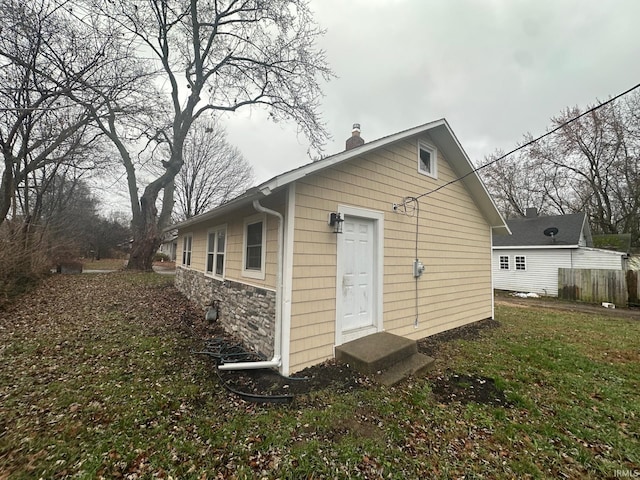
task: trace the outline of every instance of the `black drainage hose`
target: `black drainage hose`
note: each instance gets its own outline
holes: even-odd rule
[[[221,364],[222,360],[219,354],[213,352],[203,351],[191,352],[195,354],[201,354],[213,357],[216,363],[215,371],[219,381],[226,390],[238,396],[244,400],[255,403],[280,403],[287,404],[292,402],[295,396],[291,394],[277,395],[262,395],[244,392],[238,390],[232,387],[223,379],[217,366]]]
[[[291,394],[281,395],[261,395],[243,392],[239,391],[228,385],[226,381],[222,377],[218,368],[214,369],[218,378],[223,387],[228,391],[238,396],[244,400],[255,403],[275,403],[288,404],[292,402],[295,396]]]

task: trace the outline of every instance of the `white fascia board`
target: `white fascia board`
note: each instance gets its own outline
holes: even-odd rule
[[[338,164],[398,141],[427,132],[432,136],[436,144],[444,146],[443,150],[449,162],[453,164],[458,176],[469,175],[461,180],[468,188],[476,203],[484,214],[487,221],[497,234],[511,234],[506,222],[500,213],[495,203],[448,123],[444,118],[366,143],[360,146],[303,166],[272,178],[257,187],[259,191],[269,192],[318,171]]]
[[[489,193],[476,168],[473,164],[447,122],[443,120],[443,124],[446,129],[446,136],[443,136],[442,128],[433,131],[432,136],[436,142],[441,148],[447,159],[452,165],[458,177],[462,177],[461,181],[468,189],[493,231],[497,234],[502,234],[511,235],[511,232],[504,218],[498,209],[493,198]]]
[[[427,131],[439,126],[445,125],[450,132],[450,130],[444,119],[441,119],[378,139],[349,150],[344,151],[321,160],[316,161],[272,178],[257,187],[260,190],[267,189],[272,190],[295,181],[308,175],[367,153],[383,146]]]
[[[611,250],[603,249],[592,247],[579,247],[580,250],[585,250],[606,254],[611,254],[621,256],[628,256],[628,254],[624,252],[622,252]]]
[[[203,222],[208,221],[215,218],[232,211],[240,207],[252,204],[254,199],[261,198],[266,195],[259,191],[247,191],[246,193],[227,203],[201,214],[179,223],[167,227],[164,231],[168,231],[176,229],[179,230]]]
[[[499,235],[512,235],[512,231],[511,231],[506,223],[505,222],[504,226],[491,226],[491,229],[492,233],[495,233]]]
[[[251,204],[254,198],[260,198],[269,195],[275,190],[313,173],[368,153],[377,149],[398,141],[427,132],[433,137],[435,142],[444,145],[445,156],[453,164],[458,176],[469,175],[461,180],[465,184],[490,225],[496,234],[511,234],[506,222],[498,210],[495,203],[458,140],[445,119],[440,119],[375,140],[357,147],[308,164],[276,176],[254,188],[249,190],[239,197],[222,206],[181,223],[170,228],[184,228],[219,216],[245,204]]]

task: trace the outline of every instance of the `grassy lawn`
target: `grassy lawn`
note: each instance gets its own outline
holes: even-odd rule
[[[496,314],[501,326],[483,331],[478,339],[449,341],[439,346],[436,369],[425,378],[413,379],[393,388],[370,385],[342,394],[331,388],[300,397],[289,406],[249,404],[230,395],[219,386],[209,359],[191,354],[211,332],[197,312],[171,287],[172,279],[160,275],[119,272],[110,274],[59,276],[47,280],[37,291],[0,313],[0,479],[65,478],[294,478],[604,478],[640,473],[640,321],[519,307],[498,307]],[[437,378],[454,374],[492,378],[511,404],[504,405],[439,401],[431,391]]]

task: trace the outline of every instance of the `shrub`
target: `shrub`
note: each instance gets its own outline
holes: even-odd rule
[[[163,253],[159,252],[157,252],[154,257],[154,261],[157,262],[167,262],[171,261],[169,256]]]
[[[48,243],[46,235],[25,231],[21,228],[12,228],[12,224],[6,223],[0,231],[0,306],[12,298],[27,291],[50,272],[52,265],[47,250]]]

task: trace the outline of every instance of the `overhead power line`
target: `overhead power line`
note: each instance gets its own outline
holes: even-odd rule
[[[504,159],[510,155],[533,144],[565,127],[586,115],[626,95],[640,87],[640,82],[634,86],[615,96],[591,108],[571,119],[563,123],[551,130],[524,144],[519,146],[497,158],[483,165],[473,169],[469,172],[446,183],[434,189],[414,197],[409,198],[414,201],[437,192],[453,184],[458,182],[471,175]]]

